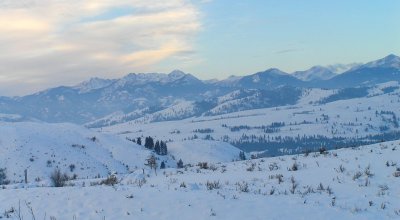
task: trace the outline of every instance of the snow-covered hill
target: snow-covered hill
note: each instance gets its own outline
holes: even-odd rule
[[[378,141],[385,139],[394,139],[399,136],[400,110],[400,87],[398,82],[390,82],[373,87],[338,90],[310,89],[302,91],[296,104],[279,107],[264,108],[234,112],[224,114],[223,110],[232,108],[225,107],[236,102],[240,96],[236,92],[220,99],[220,104],[213,111],[219,110],[220,114],[207,114],[197,117],[190,117],[183,120],[150,122],[141,118],[124,123],[101,128],[103,132],[118,134],[123,137],[133,138],[147,134],[163,139],[170,139],[174,141],[197,139],[210,139],[232,143],[248,152],[256,150],[262,151],[267,150],[269,155],[284,154],[303,151],[305,147],[316,148],[322,145],[330,147],[343,147]],[[242,102],[244,107],[247,102]]]
[[[53,124],[20,122],[22,123],[0,123],[0,167],[6,167],[8,175],[10,181],[22,181],[24,177],[24,170],[27,169],[30,180],[39,179],[48,179],[50,173],[57,167],[71,174],[76,174],[78,178],[95,177],[96,175],[105,176],[113,172],[125,173],[134,167],[142,165],[149,152],[144,151],[137,145],[114,136],[97,133],[75,125],[69,124]]]
[[[20,182],[24,180],[24,170],[28,169],[28,178],[31,182],[44,180],[46,182],[53,171],[57,168],[71,176],[75,174],[78,179],[87,178],[93,178],[99,175],[103,177],[113,173],[129,173],[144,165],[148,157],[152,152],[128,140],[112,135],[95,132],[74,124],[53,124],[30,122],[7,123],[1,121],[0,126],[0,168],[7,168],[8,179],[12,182]],[[189,141],[169,143],[170,151],[169,156],[160,156],[160,160],[166,161],[167,166],[176,167],[176,160],[195,161],[225,162],[237,159],[240,151],[230,144],[212,141]]]
[[[352,148],[326,152],[268,158],[222,163],[210,163],[202,168],[193,163],[185,162],[185,169],[169,168],[156,173],[146,168],[144,172],[140,169],[129,174],[116,175],[119,183],[113,186],[99,185],[104,178],[94,179],[82,179],[70,181],[68,186],[61,188],[31,185],[25,189],[23,184],[14,184],[0,188],[0,197],[1,217],[10,219],[31,218],[33,214],[36,219],[48,218],[57,219],[181,219],[332,219],[398,219],[400,215],[400,166],[400,141],[395,141],[356,148]]]

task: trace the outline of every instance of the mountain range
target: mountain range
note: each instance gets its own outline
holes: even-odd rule
[[[326,67],[316,66],[304,71],[298,71],[290,74],[274,68],[244,76],[230,77],[224,80],[215,80],[207,81],[201,80],[190,74],[177,70],[168,74],[156,73],[131,73],[119,79],[109,79],[93,78],[74,86],[62,86],[21,97],[0,97],[0,120],[36,120],[48,122],[69,122],[88,125],[95,127],[119,122],[110,122],[110,117],[124,118],[122,121],[131,120],[167,110],[171,110],[175,113],[169,117],[164,114],[160,115],[159,120],[174,120],[201,115],[213,115],[244,110],[293,104],[305,92],[313,88],[334,89],[346,94],[363,96],[362,89],[381,83],[391,81],[400,81],[400,57],[392,54],[381,59],[363,64],[339,65]],[[360,92],[350,94],[355,89]]]

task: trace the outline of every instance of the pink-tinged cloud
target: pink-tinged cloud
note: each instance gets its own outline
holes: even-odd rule
[[[3,1],[0,5],[0,43],[2,52],[0,56],[0,95],[22,94],[50,86],[62,84],[71,84],[87,78],[93,75],[112,78],[131,72],[138,72],[152,70],[160,61],[182,55],[185,51],[193,51],[193,37],[201,30],[200,12],[190,1],[182,0],[122,0],[118,1],[100,0],[88,0],[84,1],[76,0],[55,1],[47,0],[29,0],[25,1]],[[132,9],[131,13],[116,14],[112,17],[102,16],[120,8]],[[21,89],[15,90],[15,84],[19,84]]]

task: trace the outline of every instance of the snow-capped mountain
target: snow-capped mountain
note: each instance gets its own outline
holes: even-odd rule
[[[298,90],[310,88],[329,88],[334,89],[343,88],[366,87],[390,81],[400,81],[400,67],[399,57],[390,55],[385,58],[352,68],[343,73],[330,78],[334,73],[328,68],[316,66],[309,70],[297,72],[292,75],[276,69],[271,69],[246,76],[232,77],[218,81],[203,81],[190,74],[175,70],[168,74],[158,73],[131,73],[119,79],[106,79],[94,78],[72,87],[62,86],[45,90],[28,96],[8,98],[0,96],[0,114],[16,114],[27,119],[34,119],[49,122],[71,122],[81,124],[102,121],[106,124],[116,123],[115,119],[104,119],[117,112],[121,112],[122,118],[131,119],[143,117],[147,114],[152,114],[170,108],[175,108],[176,103],[183,102],[196,103],[196,113],[184,115],[198,115],[216,108],[220,110],[214,112],[229,112],[291,104],[291,97],[284,101],[285,96],[277,94],[274,90],[285,94],[281,88],[294,88]],[[217,102],[219,98],[241,89],[247,97],[222,104]],[[270,94],[276,94],[273,98]],[[159,117],[165,119],[170,117]],[[230,109],[226,109],[228,105]]]
[[[400,153],[400,58],[393,55],[359,66],[331,78],[335,73],[327,68],[317,67],[291,75],[274,68],[246,76],[229,78],[221,81],[203,81],[190,74],[177,70],[170,73],[129,74],[119,79],[106,79],[94,78],[72,87],[61,86],[22,97],[0,97],[0,219],[47,219],[99,219],[261,219],[295,219],[300,216],[306,219],[397,219],[400,215],[399,185],[400,171],[398,160]],[[290,206],[290,212],[281,211]],[[83,126],[65,122],[81,123]]]
[[[326,68],[332,72],[336,74],[340,74],[352,69],[356,68],[361,65],[363,64],[361,63],[351,63],[349,64],[336,64],[325,66],[325,68]]]
[[[377,68],[375,67],[384,68],[391,68],[400,69],[400,57],[397,56],[393,54],[391,54],[381,59],[367,63],[359,67],[362,68]]]
[[[327,80],[337,75],[328,68],[320,66],[315,66],[305,71],[297,71],[293,73],[293,77],[294,76],[299,79],[305,81],[325,80]]]
[[[387,57],[358,66],[347,71],[329,80],[322,83],[318,83],[314,84],[314,86],[334,88],[346,88],[360,86],[368,86],[386,82],[391,81],[400,81],[400,57],[393,55],[386,56]]]
[[[305,84],[304,82],[287,73],[283,72],[276,68],[272,68],[265,71],[256,73],[251,75],[242,77],[233,84],[239,88],[254,89],[270,89],[278,87],[287,85],[294,86],[304,86]]]
[[[87,93],[94,90],[103,88],[108,86],[117,80],[106,79],[102,79],[97,77],[94,77],[87,81],[85,81],[73,87],[74,89],[78,89],[80,93]]]

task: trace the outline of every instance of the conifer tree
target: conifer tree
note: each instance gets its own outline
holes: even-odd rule
[[[154,149],[154,142],[153,138],[149,136],[150,137],[146,137],[145,142],[145,147],[152,150]]]
[[[161,155],[167,155],[168,152],[167,145],[165,142],[161,141],[160,146],[161,151],[160,152]]]
[[[242,151],[240,151],[239,156],[240,160],[246,160],[246,157],[244,152]]]
[[[160,142],[158,141],[157,141],[154,148],[156,154],[158,155],[162,155],[161,151],[162,143],[164,142],[161,142],[161,147],[160,145]]]
[[[160,167],[160,169],[165,169],[165,165],[164,161],[162,161]]]
[[[183,162],[182,159],[180,159],[177,164],[177,168],[183,168],[184,164],[183,166]]]

